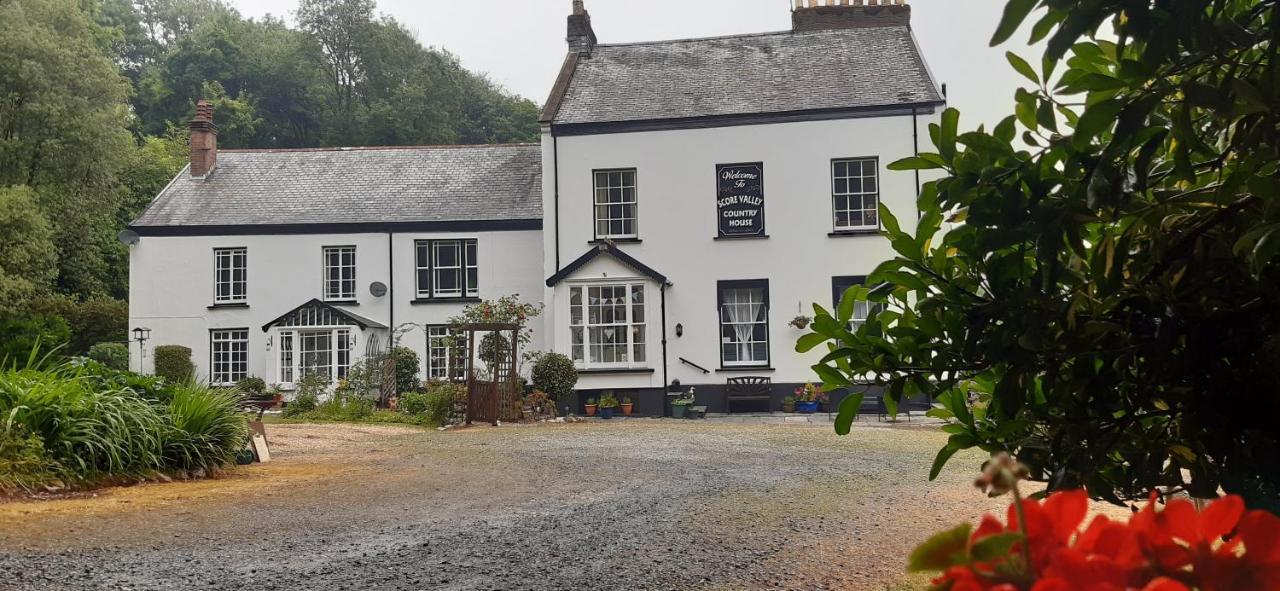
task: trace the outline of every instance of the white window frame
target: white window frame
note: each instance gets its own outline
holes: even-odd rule
[[[771,362],[771,333],[769,328],[770,300],[768,282],[759,280],[746,281],[722,281],[717,284],[717,311],[718,315],[717,338],[721,368],[732,368],[769,367]],[[744,342],[736,340],[728,341],[724,335],[725,327],[739,325],[764,326],[764,341],[751,339]],[[742,321],[734,321],[728,310],[730,305],[750,305],[757,304],[762,306],[762,318],[758,320]],[[741,359],[727,360],[725,353],[727,345],[735,345],[741,352],[743,345],[752,352],[753,358],[746,360]],[[742,293],[748,293],[758,290],[761,298],[758,303],[752,299],[740,300]],[[754,359],[754,348],[756,344],[764,344],[764,359]],[[729,301],[730,292],[734,296],[733,301]]]
[[[235,329],[210,329],[209,369],[210,384],[216,386],[233,386],[248,375],[249,328],[237,328]]]
[[[230,304],[243,303],[247,301],[247,247],[242,247],[214,248],[214,304]],[[221,278],[224,272],[228,275],[226,281]],[[223,294],[223,286],[226,286],[226,295]],[[239,281],[235,278],[239,271]]]
[[[575,283],[570,285],[569,299],[570,339],[570,357],[579,369],[645,368],[649,366],[647,347],[649,343],[647,285],[641,280],[618,280],[606,282]],[[592,289],[623,289],[624,298],[625,318],[608,323],[602,322],[591,323],[591,295]],[[608,362],[592,360],[593,347],[607,347],[623,347],[626,359]],[[606,329],[621,329],[626,337],[626,343],[593,343],[592,333]],[[640,302],[635,302],[638,289]],[[598,304],[603,308],[606,304]]]
[[[850,329],[855,331],[867,322],[872,315],[877,314],[883,309],[880,304],[866,301],[856,301],[849,325]],[[837,276],[833,279],[833,310],[838,310],[845,290],[849,287],[856,285],[865,285],[866,276]]]
[[[346,246],[324,246],[322,252],[322,288],[324,301],[348,301],[356,299],[357,285],[356,252],[356,246],[350,245]],[[349,280],[342,277],[342,271],[349,268],[352,276]],[[337,265],[331,264],[331,255],[336,255],[338,259]],[[336,269],[337,277],[336,279],[331,275]],[[349,256],[349,264],[344,260]]]
[[[354,360],[353,355],[355,344],[355,329],[350,326],[323,326],[321,327],[289,327],[276,330],[275,339],[279,345],[274,354],[277,380],[283,389],[294,389],[303,376],[303,348],[305,340],[309,337],[324,335],[329,336],[329,360],[328,369],[329,381],[331,385],[346,377]]]
[[[609,239],[638,239],[638,173],[636,168],[620,168],[593,170],[593,201],[592,214],[593,233],[596,240]],[[611,207],[622,207],[621,217],[614,217],[608,214]],[[612,201],[610,194],[614,189],[620,192],[621,201]],[[616,221],[624,226],[623,232],[613,232],[612,225]],[[625,224],[629,221],[631,225],[631,232],[625,232]],[[601,233],[602,222],[606,231]],[[630,175],[630,183],[627,183],[627,175]]]
[[[478,285],[478,240],[465,238],[447,239],[415,240],[415,278],[417,299],[454,299],[475,298],[479,296]],[[442,292],[435,289],[439,283],[439,274],[443,271],[451,271],[457,275],[458,289]],[[439,265],[438,249],[442,247],[457,248],[457,263],[449,266]],[[427,278],[425,286],[423,280],[424,272]]]
[[[832,218],[834,230],[838,232],[864,231],[877,230],[881,227],[878,212],[880,197],[879,157],[858,157],[834,159],[831,163],[832,195]],[[859,168],[856,175],[851,173],[847,167],[854,164]],[[858,214],[861,224],[850,223],[854,214]],[[838,165],[846,166],[844,175],[838,174]],[[846,223],[840,224],[840,215],[843,211],[846,215]],[[858,183],[858,190],[852,190],[855,179]],[[846,207],[842,208],[839,203],[841,199],[845,200]],[[854,207],[852,201],[856,199],[861,207]],[[871,168],[871,175],[866,174],[868,164]],[[867,207],[868,198],[872,201],[871,207]],[[867,190],[869,181],[873,190]],[[872,221],[867,223],[868,215]],[[845,185],[841,191],[841,182]]]
[[[465,340],[467,336],[460,334],[451,334],[451,327],[447,325],[427,326],[427,341],[425,375],[428,380],[452,381],[464,377],[466,361],[463,357],[467,351],[466,344],[455,342],[453,346],[440,342],[446,339]],[[435,361],[437,352],[443,355],[443,367],[438,367]]]

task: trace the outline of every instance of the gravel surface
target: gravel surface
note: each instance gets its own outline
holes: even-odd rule
[[[68,499],[0,503],[0,589],[530,589],[917,589],[926,580],[901,575],[906,554],[922,537],[996,507],[969,486],[979,458],[959,454],[937,482],[927,482],[928,467],[945,436],[932,428],[858,425],[850,437],[837,437],[828,428],[782,425],[712,425],[687,421],[630,420],[607,423],[490,427],[441,432],[394,427],[335,425],[268,425],[274,460],[203,481],[147,484]]]

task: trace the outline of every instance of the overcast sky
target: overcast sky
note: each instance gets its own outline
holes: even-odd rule
[[[571,10],[571,0],[377,0],[379,12],[391,15],[412,30],[423,44],[443,48],[458,56],[467,69],[484,73],[512,92],[544,104],[565,55],[565,18]],[[962,128],[971,128],[982,122],[992,125],[1012,111],[1014,89],[1024,82],[1008,65],[1003,54],[1009,48],[1029,58],[1040,54],[1021,44],[997,48],[987,46],[1006,0],[910,0],[913,28],[936,80],[947,85],[950,105],[962,110]],[[790,28],[790,0],[585,0],[598,37],[603,43],[641,41],[785,30]],[[245,16],[277,15],[292,21],[297,0],[231,0]],[[1025,29],[1015,39],[1025,39]]]

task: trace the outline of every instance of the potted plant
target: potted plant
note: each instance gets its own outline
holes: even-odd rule
[[[621,401],[620,407],[623,415],[628,417],[632,415],[634,405],[632,399],[629,397],[623,397]]]
[[[820,387],[812,383],[808,383],[803,386],[796,389],[794,395],[796,412],[807,414],[811,414],[818,411],[819,401],[819,396],[822,392]]]
[[[589,398],[584,406],[585,410],[585,414],[589,417],[595,416],[597,408],[596,399],[594,398]]]
[[[798,329],[803,330],[807,328],[812,321],[810,317],[803,315],[798,315],[789,322],[790,325]]]
[[[688,393],[672,399],[671,403],[672,407],[672,418],[685,418],[687,413],[688,407],[694,403],[694,389],[691,387]]]
[[[795,412],[796,406],[796,398],[793,396],[785,396],[782,401],[782,411],[785,413],[791,413]]]
[[[615,411],[619,405],[618,399],[612,394],[606,394],[599,400],[599,406],[601,413],[603,419],[611,419]]]

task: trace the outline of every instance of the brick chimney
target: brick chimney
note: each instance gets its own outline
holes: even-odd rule
[[[190,173],[193,178],[205,178],[216,167],[217,147],[217,128],[213,122],[213,107],[208,101],[201,99],[197,102],[195,117],[189,122],[190,138]]]
[[[840,29],[847,29],[894,26],[910,26],[910,7],[905,0],[795,0],[795,7],[792,12],[793,30],[797,32]]]
[[[585,8],[583,0],[573,0],[573,12],[568,18],[568,30],[567,39],[570,51],[576,53],[590,55],[598,41],[592,27],[589,14]]]

